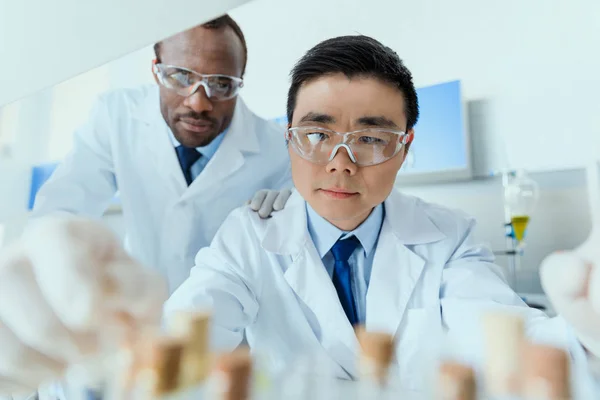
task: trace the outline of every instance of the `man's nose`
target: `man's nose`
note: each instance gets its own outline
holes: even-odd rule
[[[358,169],[357,165],[353,162],[348,150],[345,146],[341,146],[334,150],[336,152],[332,160],[326,165],[327,172],[341,172],[346,173],[350,175],[354,175]]]
[[[208,97],[204,88],[201,84],[196,91],[191,95],[185,98],[184,105],[189,108],[198,113],[209,112],[213,110],[213,105]]]

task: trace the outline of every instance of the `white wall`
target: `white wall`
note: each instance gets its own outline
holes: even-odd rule
[[[0,2],[0,89],[0,106],[27,96],[89,70],[183,30],[209,20],[249,0],[106,0],[93,2],[76,0],[20,0]]]
[[[494,1],[464,0],[305,0],[301,1],[257,0],[232,11],[232,15],[239,21],[247,37],[250,57],[244,97],[252,107],[263,116],[272,117],[284,114],[289,72],[293,64],[306,50],[322,40],[336,35],[362,33],[375,37],[398,52],[414,75],[415,83],[420,86],[456,79],[462,80],[465,100],[485,104],[479,110],[488,123],[486,131],[472,133],[495,145],[483,149],[486,161],[477,172],[481,174],[507,166],[544,170],[581,166],[581,160],[600,150],[600,78],[600,2],[596,0],[516,0]],[[505,143],[509,150],[508,157],[503,147]]]

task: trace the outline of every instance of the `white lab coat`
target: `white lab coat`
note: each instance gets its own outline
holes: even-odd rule
[[[295,192],[284,210],[263,221],[247,209],[236,210],[226,220],[209,248],[200,250],[190,276],[165,304],[165,320],[176,310],[198,307],[211,308],[214,314],[213,342],[216,348],[232,349],[240,343],[245,329],[249,345],[277,371],[284,370],[307,354],[328,364],[339,377],[356,378],[359,347],[355,334],[345,315],[335,290],[308,233],[304,200]],[[407,389],[424,390],[428,362],[441,354],[435,349],[442,339],[442,332],[447,333],[446,350],[478,366],[482,356],[480,317],[482,311],[493,308],[520,313],[527,317],[528,333],[533,339],[571,349],[576,360],[586,360],[561,318],[549,319],[541,311],[528,308],[506,283],[489,250],[473,243],[474,221],[466,216],[394,191],[385,202],[385,217],[377,245],[366,303],[366,330],[388,332],[396,336],[396,368],[402,386]]]
[[[76,132],[72,151],[38,193],[34,209],[35,216],[61,211],[95,217],[101,216],[118,189],[122,203],[127,249],[144,264],[161,270],[168,279],[171,291],[186,279],[194,262],[194,257],[200,248],[209,245],[218,228],[232,210],[242,205],[261,189],[278,189],[291,186],[288,155],[285,146],[283,129],[276,124],[260,118],[247,108],[242,99],[238,98],[232,122],[219,149],[202,172],[188,188],[170,139],[168,128],[159,109],[158,87],[153,85],[132,89],[114,91],[101,97],[95,105],[87,123]]]

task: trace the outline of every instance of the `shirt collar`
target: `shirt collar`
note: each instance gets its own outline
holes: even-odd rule
[[[322,217],[306,202],[307,220],[308,230],[320,257],[323,258],[330,250],[339,238],[353,235],[356,236],[364,250],[366,256],[369,256],[375,247],[384,218],[384,206],[381,204],[374,208],[370,215],[364,222],[351,232],[343,231],[333,225]]]
[[[205,146],[197,147],[196,149],[202,156],[208,158],[206,159],[211,159],[214,155],[218,149],[220,145],[223,140],[224,136],[227,132],[227,129],[226,129],[218,135],[212,142]],[[168,129],[171,141],[174,147],[177,147],[181,145],[175,137],[170,129]]]

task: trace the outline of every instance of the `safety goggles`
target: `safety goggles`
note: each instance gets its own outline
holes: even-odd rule
[[[404,146],[412,141],[413,135],[400,131],[376,128],[371,128],[344,133],[339,133],[322,127],[295,127],[287,129],[286,138],[296,153],[303,158],[316,164],[324,165],[332,161],[341,147],[345,148],[352,162],[360,166],[368,166],[382,163],[394,157]]]
[[[153,65],[153,70],[160,84],[165,87],[173,90],[181,96],[187,97],[193,95],[202,85],[209,100],[220,101],[228,100],[236,96],[243,85],[243,79],[226,75],[212,74],[201,74],[185,68],[157,63]]]

